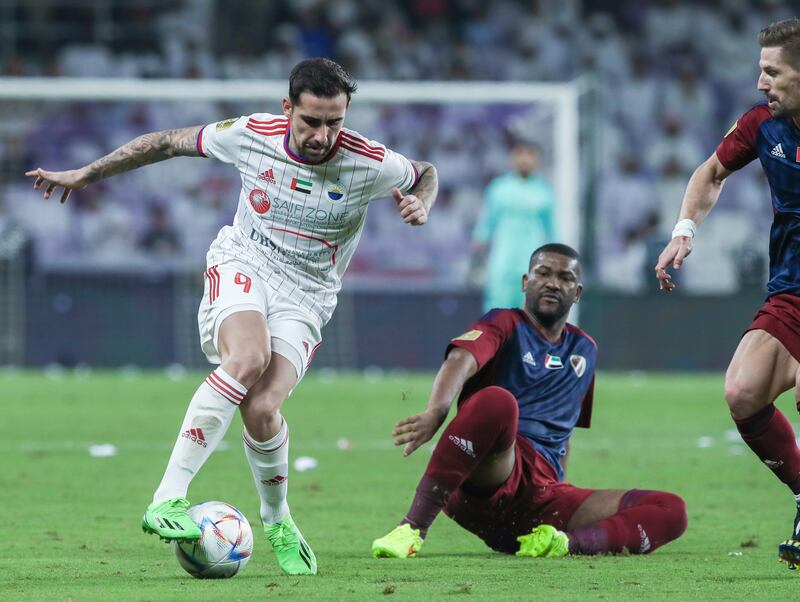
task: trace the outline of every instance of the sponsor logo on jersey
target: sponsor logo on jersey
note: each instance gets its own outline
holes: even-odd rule
[[[256,213],[263,215],[269,211],[271,204],[267,194],[264,190],[258,189],[254,189],[250,192],[249,199],[250,203]]]
[[[274,177],[274,173],[272,168],[269,168],[258,175],[258,179],[265,181],[271,184],[276,184],[276,181]]]
[[[312,189],[313,183],[308,181],[297,179],[299,178],[293,178],[290,187],[291,189],[304,194],[310,194]]]
[[[253,228],[249,238],[253,241],[259,244],[273,252],[279,254],[283,263],[294,266],[303,266],[314,265],[321,269],[327,269],[326,266],[333,266],[336,262],[336,252],[338,249],[338,245],[327,246],[329,245],[324,243],[323,248],[315,250],[305,250],[288,248],[279,246],[271,239],[266,235]]]
[[[537,365],[535,360],[531,352],[529,351],[522,356],[522,360],[523,362],[535,367]]]
[[[328,187],[327,191],[327,195],[330,200],[334,202],[341,200],[344,196],[345,192],[338,182]]]
[[[327,211],[322,208],[284,201],[279,198],[275,198],[272,202],[272,211],[288,221],[300,225],[308,225],[309,222],[319,224],[342,224],[346,223],[349,212],[346,210],[337,212],[333,211]]]
[[[218,122],[215,127],[216,131],[222,131],[230,128],[239,118],[233,118],[224,121]]]
[[[786,158],[786,155],[782,148],[782,144],[780,143],[779,143],[772,149],[770,154],[776,157],[781,158]]]
[[[453,341],[474,341],[478,339],[483,333],[479,330],[471,330],[453,339]]]
[[[564,366],[560,357],[551,355],[546,353],[545,360],[545,367],[552,370],[563,369]]]
[[[578,355],[570,355],[569,361],[575,373],[578,378],[582,377],[585,372],[586,368],[586,360],[584,356]]]

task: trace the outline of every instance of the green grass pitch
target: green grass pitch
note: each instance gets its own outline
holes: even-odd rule
[[[524,560],[495,553],[443,516],[437,520],[419,558],[402,561],[372,559],[370,541],[390,530],[403,515],[429,454],[428,446],[405,460],[389,441],[392,422],[424,408],[432,375],[414,375],[367,379],[360,376],[329,376],[314,370],[283,406],[291,431],[290,457],[311,456],[319,461],[318,469],[290,475],[289,500],[294,517],[318,556],[319,576],[294,579],[281,574],[258,525],[258,501],[242,449],[238,417],[227,436],[225,448],[214,454],[189,491],[192,500],[222,499],[240,508],[253,523],[256,538],[253,557],[243,573],[231,580],[201,582],[182,572],[170,547],[140,532],[139,521],[164,468],[188,399],[204,375],[196,373],[174,381],[157,372],[132,375],[109,373],[51,375],[7,372],[1,374],[0,447],[4,470],[0,471],[4,533],[0,551],[0,600],[40,601],[129,600],[444,600],[742,600],[797,599],[800,577],[776,561],[776,544],[788,534],[793,514],[793,497],[743,445],[734,432],[723,401],[721,376],[599,374],[592,429],[574,436],[568,478],[579,486],[665,489],[682,494],[689,508],[689,529],[682,539],[648,556]],[[89,445],[111,443],[119,450],[113,457],[91,457]],[[778,404],[797,423],[791,398]],[[350,449],[338,449],[339,438],[350,440]]]

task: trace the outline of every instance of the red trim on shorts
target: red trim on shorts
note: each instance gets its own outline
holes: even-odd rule
[[[752,330],[763,330],[778,340],[795,359],[800,361],[800,297],[786,293],[771,296],[758,310],[752,322],[745,332],[746,333]]]

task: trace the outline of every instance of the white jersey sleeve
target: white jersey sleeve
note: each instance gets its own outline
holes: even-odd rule
[[[238,165],[241,145],[244,141],[245,128],[248,122],[247,117],[239,117],[205,125],[198,134],[197,149],[203,157],[211,157],[233,165]]]
[[[419,177],[418,172],[410,160],[398,153],[386,148],[381,166],[381,170],[373,184],[369,200],[383,198],[390,196],[392,187],[397,187],[403,194],[407,194],[410,189],[415,185]]]

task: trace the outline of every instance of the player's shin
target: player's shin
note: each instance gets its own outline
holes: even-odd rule
[[[574,554],[595,554],[610,553],[615,554],[627,551],[634,554],[646,554],[680,537],[687,528],[687,519],[685,503],[679,496],[668,492],[641,490],[633,490],[627,491],[620,502],[619,511],[608,518],[567,533],[569,540],[569,553]]]
[[[413,502],[403,522],[420,531],[420,535],[424,539],[430,526],[437,515],[445,506],[450,493],[462,485],[488,455],[505,451],[512,447],[516,438],[518,418],[518,405],[512,394],[503,388],[492,386],[479,391],[463,403],[455,417],[446,428],[437,444],[424,475],[417,488]]]
[[[797,444],[794,431],[789,421],[783,413],[771,403],[754,415],[745,419],[734,420],[743,440],[767,467],[771,469],[779,479],[787,485],[795,495],[800,494],[800,449]]]
[[[188,407],[163,478],[153,497],[154,503],[177,497],[185,497],[191,481],[224,436],[239,404],[247,393],[247,389],[235,380],[220,367],[211,373],[196,391]]]
[[[243,431],[244,448],[255,482],[260,498],[260,513],[263,524],[269,524],[276,523],[282,520],[289,512],[287,501],[288,457],[289,437],[286,422],[281,416],[281,426],[277,435],[265,442],[259,442],[252,438],[245,427]]]

